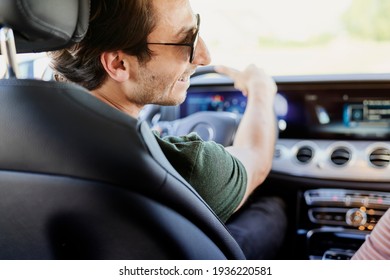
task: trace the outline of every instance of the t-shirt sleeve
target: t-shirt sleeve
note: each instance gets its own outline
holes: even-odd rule
[[[156,137],[165,155],[172,165],[184,179],[186,179],[191,185],[208,204],[220,218],[224,222],[231,216],[242,200],[246,191],[247,181],[247,176],[245,168],[239,160],[226,151],[224,147],[212,141],[203,141],[195,132],[182,137],[164,137],[163,139]]]

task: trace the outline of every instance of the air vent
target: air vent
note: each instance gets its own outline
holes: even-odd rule
[[[371,153],[369,157],[370,162],[375,166],[380,167],[386,167],[389,165],[390,161],[390,150],[386,148],[378,148]]]
[[[308,146],[303,146],[298,149],[296,156],[297,160],[302,163],[308,163],[313,157],[313,155],[314,153],[312,148]]]
[[[351,154],[349,150],[346,148],[340,147],[342,148],[336,148],[331,155],[331,160],[335,165],[342,166],[346,164],[350,159],[351,158]]]
[[[281,158],[281,153],[282,153],[280,148],[278,147],[276,147],[274,153],[274,158],[277,159]]]

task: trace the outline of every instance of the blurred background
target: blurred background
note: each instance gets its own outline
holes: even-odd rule
[[[208,45],[212,58],[212,64],[224,64],[241,69],[253,62],[263,68],[271,75],[343,74],[348,73],[390,73],[390,0],[190,0],[194,13],[201,13],[201,35]],[[19,55],[19,61],[21,65],[21,78],[29,77],[51,79],[51,72],[48,68],[48,59],[44,53]],[[4,76],[5,70],[4,58],[0,56],[0,77]]]
[[[226,64],[239,68],[243,68],[249,63],[254,63],[266,69],[268,73],[275,75],[327,74],[344,73],[390,73],[390,0],[211,0],[191,0],[194,12],[201,14],[201,34],[207,43],[211,53],[214,64]]]

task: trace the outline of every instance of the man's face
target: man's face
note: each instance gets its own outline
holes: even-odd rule
[[[138,72],[138,81],[135,96],[143,96],[142,100],[137,101],[143,105],[148,104],[173,105],[177,105],[181,103],[185,100],[187,90],[190,84],[189,79],[199,65],[206,65],[210,63],[210,57],[206,46],[200,36],[195,50],[194,59],[191,64],[189,58],[192,47],[186,46],[151,44],[149,46],[152,52],[152,59],[144,65],[141,65]],[[153,43],[189,43],[194,36],[197,26],[197,19],[190,6],[188,0],[153,0],[154,6],[158,18],[156,28],[148,37],[148,42]]]

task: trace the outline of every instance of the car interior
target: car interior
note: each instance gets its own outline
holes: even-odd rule
[[[196,131],[204,140],[214,141],[224,146],[231,145],[246,104],[246,99],[230,79],[215,72],[213,66],[200,67],[192,77],[186,100],[179,106],[147,105],[138,121],[97,100],[84,89],[76,85],[44,80],[19,78],[19,66],[16,61],[16,54],[44,52],[59,49],[82,39],[88,27],[89,1],[79,0],[64,1],[58,0],[1,0],[0,5],[1,53],[6,61],[6,74],[0,80],[0,190],[0,259],[227,259],[244,260],[245,256],[225,226],[197,193],[173,168],[163,154],[150,129],[159,129],[163,135],[181,135]],[[286,202],[288,221],[287,235],[276,259],[291,260],[349,260],[390,205],[390,142],[390,74],[342,74],[328,75],[274,76],[278,89],[274,108],[278,126],[277,136],[272,169],[266,180],[255,192],[260,195],[277,195]]]
[[[275,111],[279,126],[278,139],[275,148],[272,170],[266,181],[256,192],[267,194],[276,194],[284,199],[288,205],[289,228],[284,247],[279,257],[283,259],[334,259],[343,260],[350,259],[383,214],[390,206],[388,187],[389,176],[387,170],[390,159],[389,143],[385,141],[389,137],[388,108],[389,104],[388,97],[390,85],[389,76],[367,75],[338,75],[337,80],[333,77],[317,75],[316,79],[305,77],[277,77],[278,93],[275,104]],[[174,107],[151,108],[145,112],[145,119],[154,120],[152,124],[168,135],[179,135],[195,131],[204,139],[216,141],[226,146],[231,145],[240,115],[245,109],[245,99],[241,93],[235,89],[232,81],[215,73],[210,66],[199,70],[193,79],[186,100],[182,105]],[[228,119],[223,126],[220,122],[222,118]],[[326,94],[327,99],[319,98]]]

